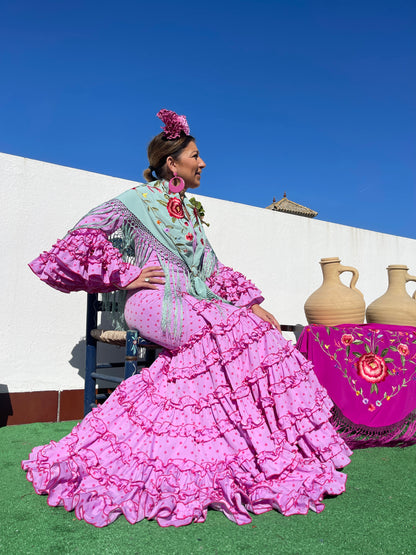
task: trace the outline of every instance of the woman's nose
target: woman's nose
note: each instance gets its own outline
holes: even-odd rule
[[[200,158],[199,166],[202,168],[205,168],[206,167],[206,163],[201,159],[203,158]]]

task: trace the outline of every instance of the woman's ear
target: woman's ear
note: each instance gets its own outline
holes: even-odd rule
[[[166,162],[167,168],[172,175],[175,173],[176,169],[176,163],[175,159],[171,156],[168,156],[166,160]]]

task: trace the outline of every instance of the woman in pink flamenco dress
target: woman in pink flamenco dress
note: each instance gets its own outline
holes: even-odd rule
[[[337,470],[348,464],[351,451],[329,423],[332,402],[316,378],[311,365],[281,334],[277,320],[260,306],[262,294],[247,278],[218,262],[203,231],[201,214],[183,193],[199,186],[203,163],[184,116],[162,109],[158,115],[166,125],[147,147],[150,165],[144,173],[147,182],[92,210],[63,239],[29,265],[39,278],[60,291],[126,292],[124,316],[128,326],[165,349],[150,367],[124,381],[103,405],[94,408],[72,432],[57,443],[36,447],[22,465],[38,494],[48,494],[48,504],[75,511],[76,517],[101,528],[123,514],[131,524],[144,519],[156,519],[161,526],[178,526],[205,521],[208,508],[220,510],[239,526],[251,522],[249,512],[256,514],[275,509],[285,515],[306,514],[308,510],[323,511],[323,496],[343,493],[347,476]]]

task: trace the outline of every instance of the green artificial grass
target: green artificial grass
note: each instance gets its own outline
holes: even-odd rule
[[[405,448],[376,448],[356,451],[348,468],[347,490],[343,495],[325,500],[326,507],[323,513],[285,517],[274,511],[253,517],[251,525],[239,526],[231,522],[221,512],[209,511],[206,522],[178,528],[162,528],[154,521],[143,521],[132,526],[122,517],[106,528],[98,529],[76,519],[74,513],[68,513],[62,508],[48,507],[46,496],[37,496],[20,467],[20,461],[27,457],[32,447],[59,439],[71,431],[74,422],[47,424],[41,423],[10,427],[0,429],[1,448],[0,461],[0,554],[65,554],[70,553],[97,554],[252,554],[285,554],[368,553],[415,554],[416,547],[416,446]]]

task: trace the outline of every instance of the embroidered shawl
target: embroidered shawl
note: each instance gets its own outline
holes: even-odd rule
[[[87,216],[95,215],[101,217],[98,223],[83,223],[83,219],[72,229],[104,227],[118,218],[122,224],[109,238],[113,244],[122,254],[124,261],[143,267],[149,258],[150,254],[154,251],[165,275],[165,285],[162,312],[162,331],[174,339],[180,337],[182,326],[182,297],[179,291],[185,287],[188,293],[197,298],[202,299],[227,301],[216,295],[207,287],[206,281],[216,267],[217,258],[206,237],[198,213],[185,195],[182,200],[178,194],[169,193],[167,181],[155,181],[147,184],[141,184],[90,211]],[[118,291],[117,296],[117,313],[121,318],[115,318],[116,327],[121,328],[125,325],[123,314],[127,291]],[[117,316],[114,312],[114,295],[110,294],[112,298],[113,316]]]

